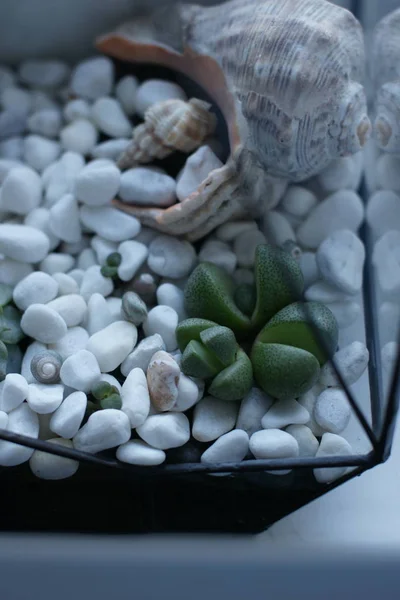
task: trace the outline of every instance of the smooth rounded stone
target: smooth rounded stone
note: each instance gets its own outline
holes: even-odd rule
[[[318,383],[307,392],[298,398],[298,403],[302,405],[308,412],[310,416],[309,421],[305,424],[312,432],[316,437],[320,437],[323,435],[324,431],[318,424],[315,420],[313,415],[315,406],[317,399],[320,394],[326,387]]]
[[[85,317],[87,309],[87,305],[84,299],[78,294],[69,294],[57,298],[48,303],[47,306],[56,311],[64,320],[68,328],[80,325],[83,321]]]
[[[63,111],[63,115],[66,122],[71,122],[78,119],[90,119],[91,113],[91,108],[89,103],[83,99],[79,98],[77,99],[73,99],[67,102],[64,107]]]
[[[131,138],[116,138],[102,142],[94,147],[91,154],[94,158],[102,158],[114,160],[116,161],[119,157],[128,147],[131,143]]]
[[[371,228],[376,236],[379,237],[391,230],[400,230],[400,195],[390,190],[384,190],[376,191],[368,200],[366,211],[366,219],[368,224]]]
[[[134,240],[128,240],[121,243],[118,248],[118,252],[121,256],[121,262],[118,268],[118,277],[123,281],[130,281],[135,275],[139,269],[146,261],[148,254],[148,248],[143,244]]]
[[[139,368],[133,368],[130,372],[124,382],[120,393],[122,402],[121,410],[127,415],[132,429],[142,425],[146,420],[150,411],[150,398],[147,380],[144,371]]]
[[[236,284],[238,286],[242,284],[246,284],[253,285],[255,282],[254,272],[249,269],[241,268],[234,270],[233,277],[234,281]]]
[[[13,301],[20,310],[24,311],[32,304],[45,304],[56,298],[58,291],[58,283],[49,275],[39,271],[37,271],[30,274],[19,282],[15,287],[13,291]]]
[[[251,230],[244,231],[235,237],[234,242],[234,253],[236,254],[238,265],[241,267],[254,267],[255,254],[258,245],[268,243],[265,236],[259,229],[255,230],[251,229]]]
[[[322,189],[327,193],[332,193],[343,189],[347,189],[356,191],[359,187],[363,169],[363,157],[361,152],[359,155],[354,155],[345,157],[341,157],[331,161],[329,165],[319,172],[316,178]]]
[[[71,77],[70,86],[71,91],[76,95],[84,98],[88,100],[95,100],[100,97],[109,95],[112,90],[114,79],[114,66],[112,61],[107,57],[93,57],[80,62],[74,69]]]
[[[12,136],[16,136],[21,135],[25,131],[26,127],[26,113],[22,112],[22,113],[14,111],[10,109],[0,112],[0,140],[4,140]]]
[[[175,405],[173,406],[172,411],[185,412],[194,406],[201,398],[203,394],[202,390],[200,389],[195,380],[181,373],[179,379],[177,387],[178,393]],[[174,360],[179,364],[177,356],[174,356]]]
[[[181,87],[174,83],[169,81],[158,79],[148,79],[138,87],[135,98],[135,106],[136,112],[139,116],[144,117],[146,110],[154,104],[171,99],[176,99],[187,100],[187,96]]]
[[[79,173],[76,178],[75,185],[75,194],[77,199],[90,206],[102,206],[108,204],[114,197],[118,191],[120,183],[120,172],[116,165],[100,163],[96,160],[87,164]]]
[[[124,444],[131,438],[131,429],[129,419],[123,411],[114,409],[105,409],[97,411],[90,416],[87,422],[78,432],[73,439],[73,443],[75,448],[84,452],[95,453]]]
[[[136,429],[139,436],[146,442],[153,447],[163,450],[182,446],[188,442],[190,438],[190,424],[188,418],[182,413],[177,412],[173,413],[167,413],[157,414],[149,416],[143,424]]]
[[[110,254],[118,251],[118,242],[112,242],[101,237],[102,236],[94,235],[91,240],[91,246],[96,254],[97,260],[100,265],[105,265],[107,258]]]
[[[31,108],[31,112],[35,112],[46,109],[60,109],[59,103],[52,93],[45,91],[41,89],[32,89],[31,92],[31,101],[32,103]]]
[[[305,221],[301,224],[296,233],[298,242],[303,246],[307,248],[316,249],[323,241],[327,237],[336,230],[346,229],[354,232],[358,230],[364,218],[364,206],[358,194],[350,190],[341,190],[330,195],[313,209],[311,211]]]
[[[90,351],[83,349],[66,358],[61,368],[60,375],[61,381],[66,385],[76,390],[84,392],[89,392],[93,386],[98,381],[101,373],[99,365],[95,356]]]
[[[175,331],[179,321],[178,315],[175,310],[168,306],[159,305],[150,310],[146,319],[143,324],[143,330],[146,336],[151,336],[158,333],[163,339],[167,352],[174,351],[177,347]]]
[[[225,223],[220,226],[215,230],[215,234],[218,239],[224,242],[233,242],[236,237],[240,234],[250,230],[254,231],[258,229],[257,223],[254,221],[246,221],[229,221]]]
[[[173,358],[165,351],[159,351],[153,355],[148,366],[147,373],[147,383],[152,404],[158,412],[165,412],[170,410],[175,406],[178,396],[178,384],[181,372],[179,366]]]
[[[176,189],[176,193],[178,200],[182,202],[187,197],[197,190],[198,186],[207,178],[211,171],[221,168],[223,164],[208,145],[203,145],[188,157],[178,179]]]
[[[112,372],[124,361],[133,349],[137,340],[137,328],[133,324],[126,321],[116,321],[105,328],[93,334],[87,342],[86,349],[94,355],[102,372]]]
[[[179,322],[186,318],[186,314],[184,306],[184,292],[179,288],[175,285],[171,283],[162,283],[157,289],[156,296],[157,294],[157,303],[160,305],[168,306],[174,310],[178,315]]]
[[[39,135],[32,134],[25,137],[24,140],[24,159],[27,164],[37,171],[42,172],[45,168],[56,160],[60,154],[61,150],[61,146],[58,142],[51,140]]]
[[[380,339],[382,345],[389,341],[393,340],[393,338],[397,339],[400,325],[400,305],[395,302],[383,302],[379,308],[379,313]]]
[[[321,393],[318,397],[314,408],[314,412],[313,416],[322,429],[331,433],[339,434],[347,427],[351,415],[351,411],[348,399],[346,393],[341,389],[337,387],[333,387],[327,389]]]
[[[109,296],[113,292],[114,286],[112,280],[109,278],[105,278],[101,273],[101,266],[97,265],[88,268],[84,274],[80,289],[80,293],[87,303],[94,293],[99,293],[104,296]]]
[[[39,478],[46,480],[58,480],[65,479],[74,475],[77,471],[79,467],[79,461],[51,454],[43,451],[35,450],[29,461],[30,468],[33,474]],[[57,444],[72,449],[74,444],[69,440],[58,437],[46,440],[48,443]]]
[[[306,424],[310,418],[309,412],[300,404],[294,399],[288,400],[280,400],[275,402],[264,416],[261,421],[262,428],[267,429],[275,429],[284,428],[289,425],[294,424]]]
[[[166,455],[164,451],[153,447],[141,440],[135,440],[131,440],[118,447],[116,454],[117,459],[121,461],[129,464],[147,466],[153,466],[162,464],[166,460]]]
[[[28,397],[28,383],[24,377],[18,373],[8,373],[5,378],[0,397],[0,410],[7,413],[16,408]]]
[[[196,260],[196,253],[193,245],[186,241],[182,240],[166,235],[158,235],[150,244],[147,264],[153,272],[161,276],[177,279],[187,276],[195,266]]]
[[[89,230],[94,232],[107,240],[114,242],[122,242],[134,237],[140,232],[140,222],[134,217],[112,207],[90,207],[85,205],[80,208],[80,217],[82,222]]]
[[[41,231],[29,226],[16,224],[0,224],[0,253],[14,260],[27,263],[36,263],[41,261],[48,253],[50,244],[47,236]]]
[[[316,458],[320,458],[334,456],[341,456],[345,457],[353,453],[352,448],[346,439],[340,436],[332,433],[324,433],[321,440],[318,450],[316,454]],[[315,479],[320,483],[330,483],[341,477],[346,471],[348,467],[337,467],[335,468],[318,468],[313,471]]]
[[[71,256],[64,253],[58,252],[48,254],[46,258],[40,262],[39,266],[40,270],[48,274],[52,275],[58,272],[65,272],[70,271],[73,267],[75,263],[75,259]]]
[[[0,142],[0,157],[13,160],[21,160],[23,153],[23,138],[20,136],[15,136],[4,140],[5,141]]]
[[[3,183],[4,180],[8,174],[11,170],[17,167],[21,167],[26,166],[21,161],[12,159],[7,159],[3,158],[1,159],[0,160],[0,183]]]
[[[394,366],[395,366],[398,355],[400,349],[398,342],[392,341],[387,343],[382,347],[381,354],[382,365],[383,371],[392,376]]]
[[[243,430],[250,436],[257,431],[262,429],[261,421],[264,416],[271,407],[274,401],[270,396],[257,387],[253,387],[247,395],[242,399],[236,424],[236,428]]]
[[[276,429],[269,429],[256,432],[250,437],[249,447],[252,454],[258,459],[291,458],[296,458],[299,454],[299,446],[296,439],[287,432]]]
[[[157,280],[158,278],[153,275],[149,273],[140,273],[134,280],[130,285],[130,290],[138,294],[145,303],[149,305],[155,304],[156,300]]]
[[[28,226],[32,227],[41,231],[48,237],[49,241],[49,250],[51,251],[55,250],[60,243],[60,239],[55,235],[53,233],[50,227],[50,212],[47,208],[39,207],[35,208],[27,214],[24,220],[24,224]]]
[[[75,257],[86,248],[90,248],[92,236],[90,234],[84,233],[80,241],[76,243],[72,243],[62,242],[60,247],[61,251],[69,254],[74,257]]]
[[[74,191],[75,181],[80,172],[83,168],[85,164],[84,157],[76,152],[66,151],[57,162],[51,172],[45,184],[46,190],[46,204],[51,207],[56,202],[62,198],[66,194],[72,193]]]
[[[241,429],[236,429],[223,435],[202,454],[201,461],[203,464],[207,464],[231,462],[241,462],[247,454],[249,447],[249,437],[247,433]]]
[[[388,231],[375,243],[372,256],[372,260],[379,284],[383,292],[391,294],[397,294],[400,289],[400,231],[395,230]]]
[[[111,137],[119,138],[120,137],[129,137],[132,133],[132,125],[126,116],[118,100],[110,97],[101,97],[95,101],[92,107],[91,114],[91,118],[100,131]]]
[[[198,257],[200,262],[210,262],[224,269],[231,274],[234,272],[237,264],[237,255],[230,249],[229,245],[219,240],[207,240],[202,246]]]
[[[113,322],[111,312],[106,300],[102,294],[98,293],[93,293],[90,297],[87,303],[87,311],[85,323],[85,327],[90,335],[92,335],[105,328]]]
[[[340,302],[348,300],[349,296],[342,291],[325,281],[321,280],[316,282],[306,289],[304,296],[307,301],[314,301],[323,303],[336,302]]]
[[[137,368],[146,372],[151,359],[154,354],[162,350],[165,350],[165,345],[162,338],[158,333],[153,335],[149,336],[142,340],[123,362],[121,366],[121,373],[126,377],[128,377],[131,371]]]
[[[25,115],[25,116],[30,112],[32,105],[32,100],[31,93],[27,90],[16,86],[14,87],[9,87],[3,90],[0,95],[0,104],[4,110],[9,110],[15,113]]]
[[[290,223],[282,213],[276,210],[272,210],[266,214],[263,223],[263,232],[268,241],[274,245],[279,247],[289,240],[296,241],[296,235]]]
[[[118,297],[110,297],[106,299],[106,300],[113,322],[116,321],[120,321],[125,319],[122,319],[122,298]]]
[[[0,429],[7,429],[8,419],[8,415],[6,412],[2,411],[0,411]]]
[[[51,138],[57,137],[61,129],[62,123],[61,112],[56,109],[44,109],[35,112],[27,119],[27,125],[30,132],[46,137]]]
[[[120,314],[122,318],[133,323],[135,326],[140,326],[147,317],[148,312],[147,307],[144,301],[134,292],[129,291],[124,293],[121,302]]]
[[[33,412],[27,403],[23,402],[20,406],[10,412],[8,416],[6,431],[38,439],[39,429],[39,420],[37,414]],[[0,466],[15,466],[23,463],[29,460],[35,449],[9,442],[0,439]]]
[[[12,69],[6,66],[2,65],[0,67],[0,92],[7,88],[12,87],[15,85],[16,81],[16,75]]]
[[[47,384],[33,383],[29,385],[27,401],[31,409],[38,414],[49,414],[54,412],[61,404],[63,400],[63,395],[64,389],[63,385],[57,384]]]
[[[28,167],[18,167],[11,170],[6,177],[1,188],[0,203],[0,209],[2,210],[21,215],[25,215],[34,209],[38,207],[42,199],[42,184],[40,176],[32,169]]]
[[[80,220],[78,204],[74,196],[70,193],[61,197],[50,209],[49,225],[53,233],[62,240],[71,243],[79,242],[82,234]]]
[[[85,248],[78,256],[76,264],[77,268],[81,269],[85,271],[90,267],[98,264],[96,255],[94,251],[90,248]]]
[[[95,126],[87,119],[80,118],[73,121],[62,129],[60,133],[60,140],[62,145],[65,150],[75,152],[84,155],[90,154],[97,143],[98,137],[98,132]]]
[[[23,357],[21,368],[21,374],[28,383],[37,383],[31,371],[31,363],[32,359],[35,355],[47,350],[46,349],[46,346],[39,342],[34,342],[28,346]]]
[[[119,193],[119,197],[126,203],[131,203],[137,205],[166,207],[170,206],[176,202],[176,183],[174,179],[163,172],[159,172],[150,167],[135,167],[122,172]]]
[[[83,328],[78,326],[70,328],[67,332],[58,342],[49,345],[49,348],[59,353],[64,361],[69,357],[74,355],[80,351],[85,349],[89,336],[88,332]],[[25,363],[25,356],[24,361]]]
[[[118,391],[118,393],[121,393],[122,387],[118,380],[113,376],[109,374],[106,374],[102,373],[100,377],[99,382],[103,382],[103,381],[110,384],[110,385],[115,387]]]
[[[192,430],[192,436],[197,440],[203,442],[207,442],[215,440],[224,434],[230,431],[235,427],[238,411],[238,405],[234,402],[228,402],[217,399],[211,396],[206,396],[198,402],[195,407],[194,412]]]
[[[305,425],[290,425],[284,430],[288,433],[295,438],[298,444],[299,448],[299,457],[314,457],[317,451],[319,446],[319,442],[312,432],[310,428]]]
[[[318,204],[318,200],[315,194],[310,190],[305,187],[298,185],[292,185],[287,188],[280,205],[286,212],[294,216],[303,218]]]
[[[67,64],[59,60],[49,59],[27,59],[21,63],[18,70],[18,74],[21,81],[31,87],[48,88],[53,88],[61,86],[65,81],[69,74],[69,68]]]
[[[400,157],[385,153],[383,153],[378,159],[375,166],[376,172],[376,178],[377,186],[385,190],[391,190],[400,194]]]
[[[361,308],[359,303],[349,300],[347,301],[336,302],[328,303],[326,306],[330,309],[334,316],[340,329],[344,329],[350,326],[357,320],[361,313]]]
[[[127,75],[119,80],[115,88],[115,94],[121,105],[126,115],[131,116],[135,113],[136,107],[136,95],[139,85],[139,81],[135,76],[131,75]]]
[[[359,238],[350,230],[340,230],[332,233],[322,242],[318,248],[316,255],[316,259],[319,270],[322,276],[327,282],[348,294],[355,294],[361,289],[363,278],[363,268],[365,260],[365,249],[363,244]]]
[[[335,353],[332,360],[340,373],[346,384],[350,386],[358,380],[367,368],[369,360],[369,351],[363,342],[355,341],[341,349]],[[323,385],[328,387],[341,385],[340,384],[331,361],[329,361],[321,368],[319,382]]]
[[[79,429],[83,420],[85,414],[87,403],[87,397],[85,393],[80,391],[71,393],[67,396],[51,417],[50,424],[50,430],[63,438],[70,439],[75,436]]]
[[[45,344],[54,343],[61,339],[67,333],[67,325],[60,315],[54,310],[43,304],[31,304],[26,310],[22,316],[20,325],[23,332],[27,335]]]

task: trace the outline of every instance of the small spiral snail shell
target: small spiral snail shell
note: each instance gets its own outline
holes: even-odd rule
[[[47,350],[34,355],[31,361],[30,368],[33,375],[36,380],[41,383],[53,384],[59,382],[61,366],[63,362],[61,357],[56,351]]]

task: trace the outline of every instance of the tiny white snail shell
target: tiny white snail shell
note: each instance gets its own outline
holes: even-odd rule
[[[46,350],[33,356],[30,367],[33,375],[38,382],[51,384],[59,381],[61,367],[63,362],[61,357],[56,351]]]

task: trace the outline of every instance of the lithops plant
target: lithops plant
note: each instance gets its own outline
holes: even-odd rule
[[[212,7],[179,4],[124,24],[115,31],[99,38],[96,44],[101,51],[126,61],[162,64],[184,73],[201,85],[222,111],[228,127],[231,155],[225,166],[211,172],[195,191],[182,202],[167,209],[142,208],[117,202],[117,206],[136,215],[146,224],[171,234],[185,235],[191,239],[197,239],[224,221],[245,211],[257,216],[278,203],[288,181],[302,181],[317,173],[333,159],[358,152],[368,139],[370,128],[363,85],[364,55],[362,30],[358,22],[350,12],[324,0],[233,0],[227,3]]]
[[[387,152],[400,154],[400,33],[400,9],[398,9],[383,18],[376,27],[374,32],[371,62],[373,84],[376,91],[374,131],[375,137],[380,148]]]

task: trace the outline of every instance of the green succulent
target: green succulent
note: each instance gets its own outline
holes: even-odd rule
[[[4,379],[11,366],[19,360],[20,354],[17,345],[25,336],[20,327],[21,313],[16,307],[11,304],[13,291],[12,287],[5,284],[0,284],[0,381]]]
[[[118,268],[122,261],[122,257],[120,253],[116,252],[112,252],[107,256],[105,264],[101,268],[101,274],[105,277],[114,279],[118,278]]]
[[[114,409],[121,409],[122,405],[122,400],[117,388],[109,383],[104,381],[100,381],[93,386],[91,393],[97,402],[92,404],[96,404],[98,403],[100,408],[105,409],[113,408]]]

